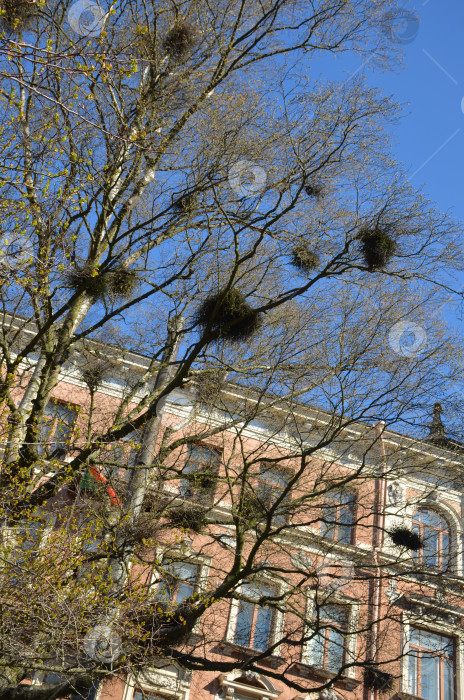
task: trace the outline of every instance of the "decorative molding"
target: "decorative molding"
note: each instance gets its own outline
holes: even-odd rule
[[[394,506],[398,506],[402,503],[404,495],[404,491],[401,485],[396,480],[387,484],[387,501],[388,505]]]
[[[394,603],[400,598],[402,594],[398,590],[398,586],[396,580],[392,578],[390,582],[389,588],[386,588],[384,592],[386,597],[390,603]]]

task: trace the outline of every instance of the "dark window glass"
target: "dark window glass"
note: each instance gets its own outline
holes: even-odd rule
[[[408,667],[408,692],[426,700],[455,700],[455,672],[454,643],[452,639],[446,636],[429,632],[423,629],[411,628],[409,640],[409,650],[407,659]]]
[[[423,548],[413,553],[414,560],[418,563],[428,567],[433,567],[444,571],[448,570],[450,563],[450,532],[448,524],[444,518],[437,512],[426,508],[417,510],[413,517],[413,531],[417,533],[423,540]]]
[[[67,451],[71,438],[75,422],[77,418],[77,411],[63,404],[51,400],[45,409],[39,435],[39,440],[40,444],[38,450],[40,455],[59,459],[64,457]]]
[[[321,535],[344,544],[351,544],[353,539],[354,509],[354,496],[348,492],[340,491],[335,491],[326,494],[326,501],[322,507],[322,512]]]
[[[206,447],[202,445],[190,445],[188,451],[187,460],[182,471],[183,478],[181,480],[179,490],[179,494],[187,498],[202,502],[209,502],[213,500],[220,458],[220,454],[214,449]]]
[[[166,700],[166,696],[159,695],[158,693],[139,690],[134,690],[133,700]]]
[[[273,619],[274,613],[272,608],[259,605],[251,601],[240,600],[235,628],[234,642],[243,646],[257,650],[262,651],[266,650],[270,643],[273,624]],[[259,599],[264,596],[271,597],[275,595],[274,591],[269,587],[257,584],[246,583],[242,587],[242,594],[251,599]]]
[[[99,685],[99,681],[93,681],[93,682],[87,691],[80,694],[77,693],[70,696],[70,700],[95,700],[98,691]]]
[[[336,672],[340,669],[344,662],[345,658],[345,637],[347,630],[347,610],[343,606],[337,605],[325,605],[318,608],[318,616],[315,614],[316,635],[311,641],[310,663],[315,666]]]
[[[158,584],[157,593],[157,598],[166,602],[179,604],[194,594],[198,576],[198,565],[186,562],[174,562],[167,562],[164,566],[166,572],[162,576]]]
[[[114,445],[108,454],[108,459],[112,464],[105,465],[105,476],[111,480],[117,479],[121,481],[129,481],[131,474],[133,471],[130,467],[134,468],[141,443],[141,435],[139,431],[133,431],[119,442],[115,447]]]

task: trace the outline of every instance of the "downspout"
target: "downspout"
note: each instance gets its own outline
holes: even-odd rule
[[[155,415],[146,424],[143,431],[141,447],[135,465],[136,469],[132,473],[128,489],[128,494],[124,506],[124,510],[127,515],[128,523],[133,524],[141,512],[145,496],[149,488],[153,462],[155,454],[157,439],[159,435],[166,400],[163,398],[158,402]],[[155,390],[168,383],[174,371],[172,365],[177,357],[180,341],[179,336],[184,324],[184,317],[177,317],[168,325],[168,335],[166,347],[161,361],[164,366],[158,373],[155,382]],[[110,563],[111,576],[119,591],[122,587],[126,578],[131,554],[131,547],[126,547],[123,541],[117,539],[117,544],[122,544],[124,551],[123,561],[114,558]]]
[[[379,624],[382,586],[381,573],[379,562],[379,554],[383,546],[385,526],[386,488],[386,481],[385,477],[386,469],[386,458],[385,447],[382,436],[386,425],[384,421],[379,421],[374,427],[379,443],[381,459],[380,460],[380,465],[375,483],[375,503],[373,545],[373,560],[375,568],[375,573],[373,581],[371,645],[370,659],[375,665],[378,661],[379,643]],[[370,688],[368,695],[369,700],[375,700],[379,692]]]

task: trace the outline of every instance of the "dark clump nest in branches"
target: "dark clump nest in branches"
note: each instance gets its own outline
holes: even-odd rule
[[[0,23],[0,30],[10,34],[31,28],[32,21],[38,14],[37,6],[34,0],[0,0],[0,7],[1,12]]]
[[[304,189],[307,195],[313,197],[317,199],[321,199],[325,196],[325,191],[324,187],[321,183],[313,182],[314,183],[309,183],[305,185]]]
[[[122,297],[126,298],[131,296],[136,289],[139,283],[139,279],[136,271],[126,268],[121,266],[107,273],[109,277],[109,294],[115,297]]]
[[[320,261],[318,255],[309,249],[305,245],[301,244],[293,248],[292,254],[291,263],[299,270],[305,273],[308,273],[318,267]]]
[[[192,212],[195,206],[197,199],[195,192],[184,192],[184,193],[173,195],[172,202],[172,209],[177,213],[181,213],[186,214]]]
[[[189,23],[184,20],[178,20],[171,28],[168,32],[163,43],[163,47],[169,56],[179,59],[185,56],[186,53],[193,49],[196,37],[194,29]]]
[[[202,532],[207,522],[205,509],[194,504],[185,503],[181,505],[171,508],[168,513],[168,517],[172,525],[179,528],[188,529],[194,532],[198,533]]]
[[[376,227],[372,229],[365,228],[360,231],[358,235],[358,239],[361,243],[361,250],[366,265],[371,273],[377,269],[385,268],[397,250],[397,243],[392,237],[387,229]]]
[[[394,545],[404,547],[413,551],[417,551],[423,547],[423,543],[421,537],[416,533],[404,527],[396,527],[388,532],[389,535]]]
[[[122,522],[119,527],[126,542],[144,547],[150,545],[157,537],[161,528],[159,519],[156,513],[150,512],[142,512],[134,522]]]
[[[367,667],[364,671],[364,686],[372,690],[381,691],[390,691],[393,687],[393,676],[392,674],[377,668]]]
[[[86,267],[81,268],[77,268],[67,273],[67,280],[70,287],[76,290],[84,290],[87,294],[95,299],[102,299],[106,297],[115,298],[128,298],[133,294],[139,283],[139,279],[136,271],[120,266],[110,270],[101,272],[93,273]]]
[[[201,327],[206,328],[210,323],[210,329],[214,332],[219,331],[220,337],[230,341],[239,341],[246,340],[258,330],[261,324],[260,313],[252,308],[248,303],[243,293],[234,288],[223,294],[212,295],[205,299],[196,312],[195,321]]]
[[[214,469],[209,469],[205,468],[204,470],[183,474],[183,478],[190,483],[193,489],[208,490],[212,490],[216,483],[218,478],[216,473]]]
[[[105,363],[96,359],[92,364],[88,363],[87,367],[82,371],[82,376],[83,380],[86,384],[91,392],[95,392],[102,383],[105,377],[106,372],[107,368]]]

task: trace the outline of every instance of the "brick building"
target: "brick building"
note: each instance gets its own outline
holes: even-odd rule
[[[333,424],[333,416],[300,403],[289,418],[288,406],[225,383],[214,403],[202,401],[199,384],[192,383],[168,396],[157,431],[157,450],[178,441],[149,482],[145,492],[146,512],[168,522],[156,538],[149,567],[134,560],[130,575],[149,584],[151,598],[161,611],[187,610],[189,604],[209,599],[204,613],[179,643],[177,661],[170,655],[130,673],[114,671],[102,683],[95,682],[89,696],[119,700],[253,700],[372,700],[379,698],[450,700],[464,698],[464,621],[462,447],[446,437],[437,405],[428,438],[420,441],[386,429],[384,425],[344,424],[327,444],[320,447]],[[61,381],[48,408],[41,431],[43,450],[66,462],[69,443],[83,433],[76,428],[89,411],[89,394],[82,376],[71,368]],[[92,499],[97,483],[117,510],[122,492],[128,497],[137,451],[137,436],[133,436],[85,474],[75,495],[66,486],[54,501],[53,510],[82,498]],[[125,386],[120,374],[103,382],[95,396],[96,420],[105,421],[105,412],[117,405]],[[210,596],[231,573],[239,549],[241,574],[223,597],[210,601]],[[31,678],[35,685],[52,683],[59,675],[36,671]],[[139,372],[144,359],[133,355],[124,360],[127,373]],[[41,532],[41,543],[54,540],[54,525]],[[200,670],[188,669],[181,658],[197,659]],[[257,542],[262,543],[250,561],[250,553]],[[317,451],[304,453],[313,444]],[[249,409],[260,404],[259,412]]]

